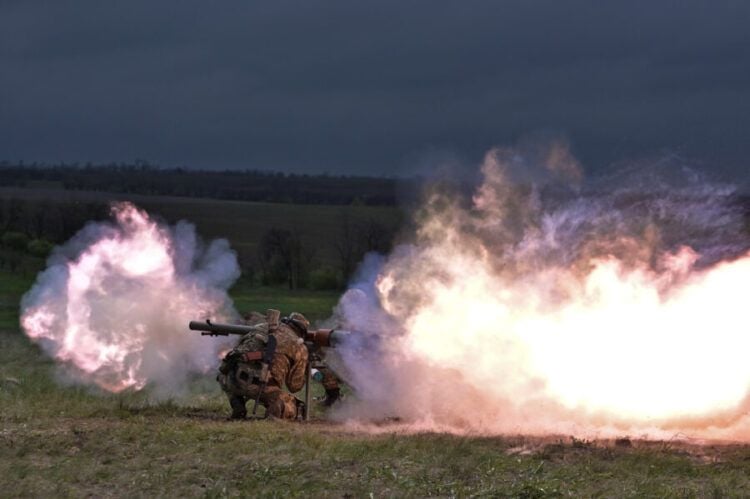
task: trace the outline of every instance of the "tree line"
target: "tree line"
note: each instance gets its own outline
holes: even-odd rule
[[[319,289],[340,289],[346,285],[367,252],[385,253],[391,250],[399,227],[371,218],[355,220],[342,210],[337,232],[329,242],[335,251],[336,263],[324,263],[319,260],[315,245],[293,230],[270,226],[257,235],[257,250],[250,254],[239,251],[238,257],[245,279],[260,285],[282,285],[292,289],[306,288]],[[0,198],[0,269],[26,273],[40,270],[41,264],[55,246],[64,243],[89,222],[109,219],[110,209],[108,203],[8,198]]]
[[[180,196],[282,203],[343,205],[356,204],[379,206],[392,206],[396,204],[398,184],[396,179],[359,176],[310,175],[252,170],[228,170],[216,171],[179,168],[160,168],[143,161],[137,161],[131,164],[115,163],[101,165],[76,163],[52,165],[32,163],[0,161],[0,185],[20,187],[56,187],[71,190],[101,191],[130,194]]]

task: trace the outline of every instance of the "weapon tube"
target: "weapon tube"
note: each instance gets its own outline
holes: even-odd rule
[[[238,325],[229,324],[213,323],[209,320],[204,321],[191,321],[189,324],[189,329],[194,330],[203,331],[203,335],[217,336],[218,335],[224,336],[233,335],[244,335],[254,330],[252,326]]]
[[[216,323],[207,320],[205,321],[191,321],[189,324],[189,329],[199,331],[203,331],[203,335],[217,336],[240,335],[244,335],[255,330],[253,326]],[[345,330],[321,329],[307,332],[305,340],[319,347],[335,347],[343,343],[347,338],[355,333]]]
[[[309,331],[307,332],[306,341],[310,342],[319,347],[335,347],[343,343],[347,338],[353,334],[352,332],[344,330],[320,329],[321,330]]]

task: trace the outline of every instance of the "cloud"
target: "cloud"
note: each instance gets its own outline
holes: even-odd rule
[[[456,3],[447,1],[354,3],[335,0],[320,6],[298,1],[243,2],[218,7],[195,1],[105,3],[86,0],[72,6],[55,2],[0,2],[0,89],[0,149],[8,159],[104,161],[143,158],[169,165],[266,168],[391,174],[404,171],[410,159],[430,150],[447,150],[474,159],[493,144],[512,142],[528,134],[551,130],[569,137],[587,170],[597,170],[611,161],[667,148],[709,160],[741,175],[750,123],[750,64],[748,60],[750,6],[745,2],[622,2],[617,4],[554,0]]]

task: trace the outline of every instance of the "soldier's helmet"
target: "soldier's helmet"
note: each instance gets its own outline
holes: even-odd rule
[[[305,335],[310,325],[309,321],[306,318],[303,314],[296,312],[291,313],[285,322],[294,328],[299,335]]]

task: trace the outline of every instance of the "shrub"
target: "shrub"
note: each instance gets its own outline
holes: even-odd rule
[[[2,239],[2,245],[15,250],[22,251],[26,250],[26,248],[29,242],[29,238],[23,233],[10,231],[3,234]]]
[[[312,271],[309,276],[309,288],[316,290],[332,290],[340,288],[340,283],[337,272],[333,269],[329,267],[324,267]]]
[[[29,254],[42,258],[47,257],[53,248],[53,244],[46,240],[42,239],[34,239],[29,242],[26,248]]]

